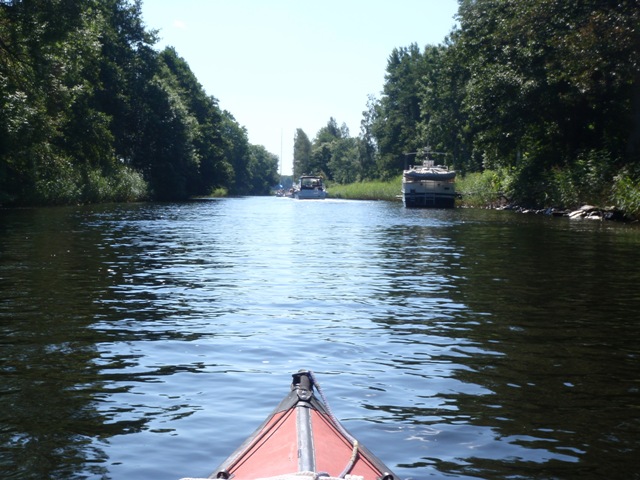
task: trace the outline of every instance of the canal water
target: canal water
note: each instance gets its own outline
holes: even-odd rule
[[[258,425],[289,390],[290,374],[302,368],[313,370],[337,418],[404,479],[639,479],[640,469],[640,229],[635,226],[479,210],[405,210],[399,202],[304,201],[276,198],[231,198],[175,204],[139,204],[0,211],[0,477],[4,479],[141,479],[168,480],[209,475]]]

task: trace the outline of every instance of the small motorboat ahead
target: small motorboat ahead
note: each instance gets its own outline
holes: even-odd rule
[[[324,199],[328,196],[326,188],[322,177],[314,175],[304,175],[299,178],[298,184],[294,188],[293,197],[300,200],[307,199]]]
[[[399,480],[385,464],[347,432],[331,412],[319,386],[315,381],[312,372],[301,371],[294,374],[290,392],[254,433],[207,478],[242,480],[297,480],[312,479],[327,480],[336,479],[359,480]],[[323,399],[316,398],[314,387]]]

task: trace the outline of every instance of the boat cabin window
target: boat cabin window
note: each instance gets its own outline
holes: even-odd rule
[[[309,179],[302,179],[301,182],[301,187],[303,188],[307,188],[311,189],[316,188],[321,186],[321,181],[318,179],[307,178]]]

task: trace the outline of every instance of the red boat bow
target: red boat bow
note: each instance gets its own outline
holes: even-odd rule
[[[333,478],[357,480],[399,480],[386,465],[348,433],[332,414],[326,402],[317,398],[314,393],[314,386],[322,394],[310,371],[301,371],[293,375],[291,391],[265,421],[209,478],[244,480],[270,479],[275,480],[311,478],[326,480]]]

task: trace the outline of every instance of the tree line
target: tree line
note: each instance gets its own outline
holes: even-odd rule
[[[139,200],[143,198],[170,200],[210,194],[217,189],[233,194],[266,194],[278,180],[278,158],[261,146],[249,144],[246,131],[229,112],[221,110],[215,97],[206,94],[184,59],[171,47],[159,52],[152,48],[157,40],[155,32],[147,30],[141,18],[141,0],[1,0],[0,6],[0,204],[17,205]]]
[[[411,152],[419,155],[427,149],[446,153],[438,159],[464,174],[482,172],[494,187],[522,204],[568,206],[587,201],[614,202],[640,210],[640,2],[635,0],[459,0],[458,25],[441,45],[429,45],[422,49],[416,44],[394,49],[388,59],[381,98],[370,98],[362,119],[360,134],[354,139],[332,117],[311,142],[302,130],[297,130],[294,145],[294,173],[321,172],[329,179],[341,182],[394,178],[401,172]]]
[[[586,201],[611,202],[640,210],[640,5],[636,0],[460,0],[456,27],[442,44],[420,47],[416,44],[393,49],[387,60],[385,80],[380,97],[370,96],[356,137],[333,117],[311,140],[301,128],[294,133],[293,174],[320,173],[333,182],[344,183],[397,178],[406,163],[428,150],[445,153],[437,159],[466,175],[478,174],[493,187],[520,204],[569,206]],[[155,51],[156,33],[145,28],[141,15],[141,0],[0,0],[0,205],[21,205],[134,200],[142,198],[170,200],[222,191],[231,194],[266,194],[278,181],[278,157],[261,146],[249,144],[247,132],[228,111],[221,111],[216,98],[206,93],[186,63],[173,48]]]

